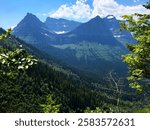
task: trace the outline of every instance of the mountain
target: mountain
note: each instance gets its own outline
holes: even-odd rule
[[[23,20],[15,27],[12,34],[24,40],[28,43],[33,44],[68,44],[77,43],[85,41],[90,42],[98,42],[102,44],[119,45],[120,45],[121,42],[123,46],[127,42],[131,43],[135,43],[135,42],[130,32],[125,31],[119,32],[120,26],[120,22],[124,22],[123,21],[117,20],[114,16],[110,15],[104,18],[103,19],[98,16],[92,19],[86,23],[80,23],[63,19],[59,19],[47,18],[46,22],[44,23],[39,20],[36,16],[30,13],[27,13],[27,14]],[[52,32],[58,32],[60,33],[69,30],[73,30],[69,32],[65,34],[57,35]],[[67,25],[67,27],[65,26],[63,25]],[[74,30],[71,29],[75,28]],[[66,30],[63,29],[66,28]]]
[[[48,17],[45,22],[45,24],[49,29],[49,30],[58,34],[61,34],[69,32],[73,30],[81,24],[80,22],[73,21],[60,18],[61,19],[57,19]]]
[[[17,36],[18,37],[23,40],[24,40],[28,43],[33,44],[48,44],[51,40],[52,39],[54,38],[54,34],[51,32],[49,30],[44,23],[43,23],[34,15],[30,13],[27,13],[27,14],[19,24],[15,27],[13,31],[13,35]]]
[[[58,29],[54,24],[54,23],[55,20],[56,22],[55,24],[60,23],[64,23],[62,22],[58,22],[59,21],[68,21],[62,19],[58,20],[49,18],[47,18],[46,22],[47,24],[45,24],[38,19],[35,15],[28,13],[27,14],[21,22],[15,27],[12,34],[24,40],[28,43],[33,44],[37,44],[41,46],[41,44],[68,44],[77,43],[85,41],[90,42],[97,42],[101,44],[117,45],[121,45],[120,44],[114,37],[112,33],[109,29],[105,23],[103,19],[102,19],[98,16],[85,23],[80,24],[77,28],[72,31],[65,34],[58,35],[53,33],[52,30],[50,32],[50,27],[51,26],[47,27],[48,24],[52,23],[51,27],[56,27]],[[47,21],[53,21],[53,22],[50,22],[50,23]],[[56,30],[60,32],[62,31],[60,30]]]
[[[5,30],[2,28],[0,28],[0,34],[5,33]]]
[[[95,80],[97,80],[101,79],[106,76],[106,74],[110,72],[112,70],[114,70],[121,74],[124,74],[126,70],[126,67],[124,63],[122,63],[121,56],[122,55],[127,53],[126,48],[117,40],[114,37],[108,26],[103,19],[98,16],[85,23],[80,24],[77,28],[65,34],[53,34],[45,24],[40,21],[37,17],[33,15],[28,13],[25,17],[17,26],[14,30],[13,34],[17,37],[18,37],[30,44],[36,48],[40,51],[44,52],[49,56],[51,56],[57,59],[64,64],[65,64],[74,70],[82,75],[87,76]]]
[[[120,44],[113,36],[111,32],[107,27],[107,26],[103,20],[103,19],[98,16],[94,18],[87,22],[82,24],[74,30],[66,34],[69,40],[70,37],[74,43],[77,42],[81,42],[85,41],[90,42],[97,42],[101,44],[110,45],[118,45]]]
[[[107,27],[112,33],[115,39],[116,38],[120,43],[121,41],[122,45],[126,46],[126,43],[135,43],[135,41],[133,37],[130,32],[123,30],[124,31],[120,31],[121,25],[120,27],[120,22],[126,22],[122,20],[117,20],[113,15],[109,15],[104,18],[103,19],[103,20],[107,26]]]

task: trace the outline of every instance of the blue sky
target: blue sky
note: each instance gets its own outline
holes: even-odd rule
[[[105,11],[105,6],[109,6],[107,7],[110,8],[109,4],[112,5],[111,14],[112,13],[114,13],[118,18],[120,14],[116,13],[114,9],[112,9],[118,7],[116,8],[120,9],[128,7],[137,7],[140,9],[139,5],[144,4],[149,0],[98,0],[49,0],[0,0],[0,6],[1,4],[0,11],[0,27],[7,28],[13,27],[13,26],[17,25],[17,23],[21,21],[28,11],[29,12],[35,14],[39,19],[43,21],[49,16],[58,18],[61,17],[69,19],[73,19],[79,21],[85,21],[89,19],[93,16],[97,14],[104,17],[105,13],[107,14],[111,12]],[[93,5],[95,1],[95,6],[93,6]],[[105,3],[102,6],[101,3]]]

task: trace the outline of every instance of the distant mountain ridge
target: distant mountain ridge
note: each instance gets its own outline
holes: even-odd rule
[[[45,22],[45,23],[41,22],[36,16],[30,13],[27,13],[27,14],[23,20],[14,28],[13,33],[16,36],[24,40],[28,43],[33,44],[43,43],[48,44],[69,44],[81,42],[85,41],[90,42],[98,42],[102,44],[112,44],[117,45],[121,44],[119,42],[123,43],[128,42],[135,42],[132,36],[129,32],[119,32],[120,26],[119,22],[120,23],[121,21],[116,19],[114,16],[110,15],[104,18],[103,19],[98,16],[85,23],[80,23],[75,21],[71,21],[63,19],[58,19],[50,18],[48,17]],[[54,33],[57,33],[62,35],[58,35]],[[65,32],[69,32],[65,34],[63,34]]]
[[[32,14],[27,14],[25,17],[17,26],[13,31],[13,35],[23,40],[37,48],[38,50],[43,51],[49,55],[55,57],[59,60],[63,62],[72,68],[74,68],[78,71],[79,70],[85,72],[92,73],[98,75],[95,77],[101,77],[101,78],[112,70],[119,71],[117,72],[124,73],[126,69],[125,63],[122,63],[121,56],[127,53],[127,50],[125,46],[124,39],[115,37],[117,35],[126,35],[125,40],[128,41],[128,35],[131,36],[129,32],[126,33],[118,31],[120,26],[118,21],[115,17],[110,15],[105,18],[101,18],[97,16],[85,23],[82,23],[73,30],[67,33],[63,34],[57,34],[52,31],[46,24],[40,21],[37,17]],[[54,19],[48,18],[49,20],[56,21],[56,23],[51,23],[55,24],[61,20]],[[60,24],[60,28],[61,28],[63,24]],[[89,73],[88,76],[92,76]]]
[[[77,40],[77,42],[87,41],[88,42],[97,42],[103,44],[107,44],[111,45],[111,44],[115,45],[118,44],[118,45],[120,44],[113,36],[111,32],[107,27],[105,23],[101,17],[97,16],[96,17],[87,22],[82,24],[74,30],[68,33],[69,36],[76,37],[75,39],[74,37],[74,41]]]
[[[81,24],[80,22],[73,21],[60,18],[61,19],[57,19],[48,17],[44,23],[45,23],[45,24],[49,29],[49,30],[54,32],[58,34],[61,34],[69,32],[73,30]]]

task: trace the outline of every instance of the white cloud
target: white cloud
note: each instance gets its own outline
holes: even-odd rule
[[[104,17],[110,14],[113,15],[118,18],[121,18],[121,16],[126,14],[143,13],[150,13],[150,11],[145,9],[142,5],[131,6],[127,6],[119,4],[114,0],[93,0],[93,7],[89,7],[91,6],[87,4],[87,0],[77,0],[75,4],[69,5],[65,4],[60,6],[55,12],[51,13],[50,12],[50,17],[61,18],[73,19],[75,20],[84,21],[89,20],[89,19],[98,15],[102,17]],[[133,1],[137,2],[140,0],[135,0]]]
[[[114,0],[93,0],[93,5],[94,9],[93,10],[93,14],[92,14],[93,16],[100,15],[102,17],[106,16],[110,14],[111,14],[118,18],[121,18],[121,16],[126,14],[130,15],[128,14],[141,13],[150,13],[150,11],[145,9],[142,5],[130,6],[126,6],[119,4]]]
[[[139,2],[139,0],[133,0],[134,3]]]
[[[92,15],[96,16],[97,15],[101,15],[99,16],[103,17],[107,15],[111,14],[115,15],[117,11],[117,9],[119,6],[119,4],[113,0],[93,0],[93,5],[94,9],[93,10]]]
[[[66,18],[78,20],[84,20],[88,18],[89,17],[90,17],[92,11],[90,7],[86,2],[86,0],[77,0],[75,4],[70,6],[69,6],[65,4],[60,6],[57,11],[51,14],[50,13],[50,17],[60,18],[64,17],[62,18]]]

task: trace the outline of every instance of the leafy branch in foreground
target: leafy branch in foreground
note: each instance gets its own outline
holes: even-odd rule
[[[9,49],[8,49],[7,45],[6,47],[4,41],[11,38],[11,29],[8,29],[5,34],[1,34],[0,37],[0,74],[5,77],[10,78],[12,78],[20,72],[18,71],[23,71],[28,69],[28,68],[34,64],[36,64],[37,60],[27,53],[25,49],[24,49],[20,46],[21,47],[17,47]]]
[[[143,89],[144,84],[149,84],[150,82],[150,14],[136,14],[138,13],[129,16],[129,15],[122,16],[124,17],[122,18],[126,20],[126,23],[121,23],[122,30],[124,29],[131,32],[136,41],[136,44],[128,44],[127,46],[129,50],[132,53],[123,56],[123,60],[128,66],[130,75],[128,78],[131,87],[135,88],[140,91],[144,90]],[[148,9],[150,9],[150,3],[144,6]]]

